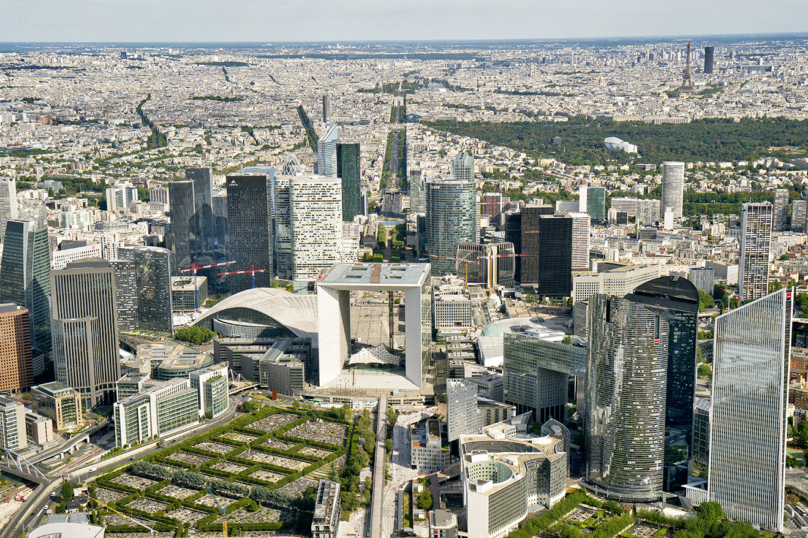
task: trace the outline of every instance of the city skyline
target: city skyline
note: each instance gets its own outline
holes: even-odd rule
[[[13,1],[4,6],[6,16],[0,24],[0,32],[8,42],[154,41],[197,42],[201,34],[216,42],[253,42],[324,40],[467,39],[472,35],[477,39],[568,39],[699,34],[739,34],[804,31],[799,12],[806,14],[806,4],[793,0],[766,5],[748,0],[702,3],[690,0],[678,3],[675,10],[663,9],[661,4],[629,0],[619,4],[579,0],[558,5],[541,4],[524,0],[513,0],[505,5],[476,1],[435,3],[418,0],[408,4],[406,8],[362,0],[336,4],[320,0],[305,5],[245,0],[236,4],[215,0],[196,2],[177,0],[168,4],[147,0],[141,2],[82,0],[64,2],[46,1],[37,3],[35,11],[28,2]],[[360,19],[364,22],[355,34],[348,33],[340,22]],[[699,17],[688,16],[691,11],[698,11]]]

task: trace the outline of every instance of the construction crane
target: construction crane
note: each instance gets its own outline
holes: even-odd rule
[[[150,531],[150,536],[154,534],[153,526],[149,527],[143,523],[129,516],[94,498],[88,495],[87,495],[90,499],[94,501],[99,505],[104,507],[108,509],[116,514],[128,519],[132,521],[138,525],[147,529]]]
[[[212,498],[219,512],[222,519],[223,534],[224,538],[227,538],[228,534],[227,526],[227,522],[224,518],[226,514],[226,509],[221,506],[217,497],[208,483],[206,483],[205,486],[208,493]]]
[[[224,262],[209,264],[197,264],[195,261],[188,269],[180,269],[179,272],[182,273],[193,272],[194,282],[195,310],[198,311],[199,309],[198,298],[197,269],[202,269],[211,268],[229,265],[236,263],[235,261],[227,261],[229,262]]]
[[[228,272],[222,273],[218,273],[219,276],[225,275],[246,274],[251,274],[252,287],[253,289],[256,287],[255,282],[255,273],[262,273],[267,271],[264,269],[255,269],[254,265],[252,265],[248,268],[245,268],[241,270],[237,271]]]

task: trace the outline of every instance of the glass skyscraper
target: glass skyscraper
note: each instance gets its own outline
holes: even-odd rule
[[[605,203],[606,193],[606,189],[602,187],[589,187],[588,190],[586,211],[592,220],[597,221],[602,221],[606,219]],[[585,208],[581,208],[582,211]]]
[[[710,418],[708,499],[719,503],[729,518],[747,521],[782,532],[785,501],[785,470],[791,321],[793,308],[793,289],[782,289],[724,314],[716,319],[714,349],[712,407]]]
[[[216,218],[213,211],[212,191],[213,187],[212,172],[210,168],[190,168],[186,170],[186,181],[175,181],[167,183],[169,194],[169,202],[171,222],[167,243],[173,257],[175,276],[182,269],[189,267],[193,262],[206,263],[219,260],[226,252],[225,245],[218,244],[217,237]],[[210,282],[215,282],[211,271],[203,270],[203,274],[208,277]]]
[[[546,296],[565,297],[571,295],[572,286],[573,254],[574,250],[573,239],[573,232],[574,218],[568,215],[561,216],[555,215],[543,215],[539,217],[538,250],[538,286],[539,294]]]
[[[215,221],[212,205],[213,178],[211,168],[190,168],[185,171],[186,179],[194,183],[194,232],[196,236],[195,255],[195,262],[206,261],[206,256],[215,261],[216,240]]]
[[[195,220],[194,181],[174,181],[167,184],[169,192],[170,214],[170,231],[167,238],[167,245],[172,254],[174,270],[174,274],[178,274],[179,269],[184,269],[190,266],[193,261],[192,254],[195,250],[196,235],[195,230]]]
[[[520,234],[517,253],[526,255],[517,259],[517,281],[524,286],[538,286],[539,266],[538,268],[539,241],[540,235],[539,220],[542,215],[553,215],[554,211],[553,206],[546,205],[529,204],[522,208],[521,213],[506,215],[506,240],[514,240],[516,222],[520,227]]]
[[[669,328],[665,312],[647,305],[643,299],[630,294],[623,298],[597,294],[589,299],[589,353],[586,376],[584,422],[586,453],[586,480],[599,494],[625,502],[643,502],[657,500],[663,489],[663,474]]]
[[[237,262],[232,270],[239,270],[254,265],[256,269],[262,269],[266,272],[255,274],[256,287],[270,287],[273,274],[273,236],[271,211],[272,203],[272,184],[266,174],[253,174],[249,175],[231,175],[226,178],[228,206],[229,257]],[[252,288],[252,277],[248,274],[230,276],[230,290],[233,294]]]
[[[454,274],[456,269],[454,260],[459,243],[476,243],[476,184],[472,181],[448,180],[428,180],[426,184],[426,248],[428,253],[433,256],[430,260],[433,275],[438,276],[447,273]]]
[[[337,177],[342,178],[342,205],[343,221],[348,222],[352,222],[355,216],[363,214],[361,204],[361,180],[360,157],[360,143],[337,143],[336,149],[337,155]]]
[[[142,331],[171,336],[173,332],[172,314],[170,250],[156,247],[135,246],[135,247],[119,247],[119,257],[124,260],[134,261],[138,329]]]
[[[6,228],[2,261],[0,268],[0,303],[13,303],[28,309],[31,328],[31,342],[34,347],[46,353],[51,351],[50,306],[50,298],[51,292],[49,276],[51,255],[47,228],[44,222],[19,220],[9,220]]]
[[[319,138],[317,146],[318,162],[317,160],[318,167],[317,174],[328,177],[337,177],[337,150],[336,146],[339,135],[339,128],[335,125],[329,125],[323,136]]]
[[[1,243],[5,235],[6,223],[10,220],[14,220],[18,218],[18,204],[16,196],[16,184],[14,180],[0,180],[0,241]]]

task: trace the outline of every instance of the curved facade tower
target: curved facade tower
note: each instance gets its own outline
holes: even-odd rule
[[[669,329],[666,310],[646,305],[631,294],[621,299],[597,293],[589,301],[589,351],[585,389],[585,405],[586,479],[601,495],[627,502],[642,502],[657,499],[663,488],[664,447]]]

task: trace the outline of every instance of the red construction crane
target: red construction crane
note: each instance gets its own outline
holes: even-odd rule
[[[219,276],[225,275],[244,274],[251,274],[252,282],[252,288],[255,289],[255,273],[262,273],[267,271],[264,269],[255,269],[254,265],[252,265],[248,268],[245,268],[241,270],[232,272],[218,273]]]
[[[179,272],[182,273],[193,272],[194,281],[195,308],[197,312],[199,310],[198,297],[197,274],[197,269],[203,269],[229,265],[236,263],[235,261],[228,261],[226,262],[222,262],[210,264],[197,264],[195,261],[188,269],[180,269]]]

